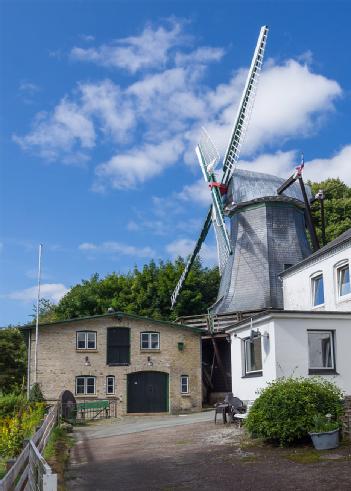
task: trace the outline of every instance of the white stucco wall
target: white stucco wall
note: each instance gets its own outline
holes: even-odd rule
[[[261,377],[243,377],[243,366],[244,362],[242,348],[242,342],[239,338],[249,337],[251,328],[249,324],[242,328],[235,331],[238,337],[234,338],[234,332],[231,333],[232,364],[232,390],[234,395],[245,401],[257,399],[259,389],[266,387],[268,382],[280,377],[299,376],[308,377],[308,344],[307,331],[312,329],[323,330],[335,330],[335,360],[337,375],[324,375],[325,378],[334,382],[344,391],[346,395],[351,395],[351,357],[350,353],[351,341],[351,314],[331,314],[327,316],[297,313],[284,317],[267,318],[253,323],[253,330],[257,329],[262,333],[269,332],[269,339],[262,338],[262,360],[263,368]]]
[[[338,385],[347,395],[351,395],[351,361],[350,357],[351,337],[351,316],[348,318],[340,318],[340,316],[333,318],[290,318],[278,319],[274,320],[277,373],[278,377],[285,376],[304,377],[308,376],[308,343],[307,330],[334,330],[335,350],[335,365],[337,374],[322,376],[326,379],[332,381]]]
[[[232,374],[232,391],[234,395],[245,401],[257,399],[258,394],[258,390],[266,386],[268,382],[274,380],[276,377],[275,342],[274,322],[262,322],[255,325],[255,330],[258,329],[263,334],[268,333],[270,338],[264,337],[261,338],[262,360],[262,376],[245,377],[243,350],[243,341],[239,338],[246,338],[250,336],[251,329],[250,325],[243,329],[237,331],[237,338],[231,333],[231,352]]]
[[[299,269],[283,276],[283,288],[284,310],[308,310],[347,311],[351,311],[351,294],[342,297],[338,297],[337,279],[336,269],[343,260],[347,260],[351,268],[351,245],[349,244],[336,251],[329,252],[325,257],[319,258]],[[323,275],[324,285],[324,296],[325,302],[323,306],[313,307],[312,303],[311,280],[311,276],[320,271]]]

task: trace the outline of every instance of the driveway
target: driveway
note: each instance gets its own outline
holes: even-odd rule
[[[335,451],[317,455],[309,446],[296,449],[283,449],[249,443],[242,430],[232,425],[213,424],[213,412],[186,416],[168,416],[160,418],[126,418],[122,421],[110,421],[79,429],[76,433],[77,442],[71,453],[71,460],[66,482],[67,490],[112,491],[152,491],[200,490],[205,491],[230,490],[280,490],[351,490],[350,447],[345,446]]]

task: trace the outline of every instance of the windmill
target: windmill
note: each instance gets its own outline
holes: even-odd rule
[[[222,274],[233,251],[231,243],[225,223],[225,218],[222,197],[228,190],[228,184],[239,159],[240,151],[247,129],[254,102],[259,76],[261,71],[268,32],[268,26],[263,26],[260,31],[256,46],[240,102],[237,114],[223,163],[221,182],[217,181],[214,170],[219,161],[219,155],[207,132],[203,128],[200,142],[196,148],[196,152],[205,180],[209,185],[211,192],[212,202],[198,239],[171,297],[171,303],[173,307],[197,255],[198,254],[212,224],[214,227],[217,245],[220,273]]]

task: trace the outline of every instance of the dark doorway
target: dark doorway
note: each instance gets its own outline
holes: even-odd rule
[[[145,413],[168,412],[168,374],[161,372],[146,371],[128,374],[127,379],[127,413]]]

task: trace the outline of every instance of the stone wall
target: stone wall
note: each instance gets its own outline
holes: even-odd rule
[[[164,323],[156,323],[151,321],[126,317],[119,318],[110,316],[72,321],[43,326],[39,329],[38,374],[37,379],[47,400],[52,401],[57,399],[62,391],[68,389],[75,395],[75,377],[82,375],[96,377],[96,396],[76,396],[77,400],[92,398],[117,399],[117,415],[124,415],[127,410],[127,374],[138,371],[161,371],[169,374],[169,409],[171,413],[199,410],[202,404],[201,363],[201,339],[199,334],[189,329]],[[130,357],[130,366],[108,366],[106,363],[107,327],[129,327],[131,336]],[[76,350],[76,331],[91,330],[97,332],[97,350]],[[154,331],[160,333],[160,349],[147,351],[140,348],[140,335],[141,331]],[[106,395],[106,379],[107,375],[114,375],[116,383],[115,395],[111,396]],[[35,329],[31,330],[31,372],[30,383],[34,383],[34,357]],[[189,394],[183,396],[180,392],[180,375],[189,375]],[[184,343],[184,348],[181,352],[178,348],[178,342]],[[90,366],[85,366],[88,355]]]
[[[351,396],[346,396],[344,400],[344,405],[345,411],[344,415],[342,419],[343,423],[343,433],[347,438],[351,439]]]

